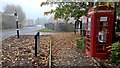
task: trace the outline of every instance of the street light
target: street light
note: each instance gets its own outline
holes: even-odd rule
[[[19,38],[19,32],[18,21],[18,15],[16,10],[15,9],[14,16],[16,16],[16,26],[17,34],[17,38]]]

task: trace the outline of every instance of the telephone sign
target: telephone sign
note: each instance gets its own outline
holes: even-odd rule
[[[100,21],[107,21],[107,17],[100,17]]]

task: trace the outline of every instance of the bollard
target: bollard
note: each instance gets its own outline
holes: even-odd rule
[[[37,35],[35,35],[35,55],[37,58]]]
[[[35,55],[37,58],[37,54],[39,50],[39,45],[40,47],[39,43],[40,45],[39,40],[39,32],[36,32],[38,33],[34,36],[35,40]]]
[[[39,31],[37,34],[37,52],[39,52],[40,41],[39,40]]]
[[[17,38],[19,38],[19,30],[18,25],[18,21],[16,21],[16,25],[17,31]]]

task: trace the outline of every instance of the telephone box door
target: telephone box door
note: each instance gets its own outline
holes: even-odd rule
[[[96,45],[94,49],[96,50],[96,53],[93,55],[99,58],[105,59],[108,58],[109,54],[108,49],[107,47],[111,45],[112,45],[112,39],[113,25],[113,16],[114,18],[113,14],[107,14],[109,13],[103,14],[105,13],[101,14],[98,14],[100,15],[96,14],[97,23],[95,24],[97,25],[96,29],[95,33],[96,31],[96,44],[94,45]]]

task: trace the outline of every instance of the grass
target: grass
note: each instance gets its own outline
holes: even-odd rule
[[[54,32],[54,30],[50,29],[45,29],[47,28],[38,30],[40,32]]]

